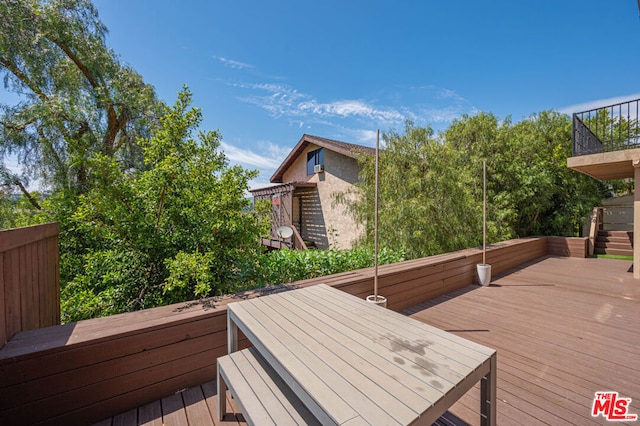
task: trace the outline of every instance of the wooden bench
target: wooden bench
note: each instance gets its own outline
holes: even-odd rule
[[[251,425],[319,425],[319,422],[292,391],[262,357],[255,348],[248,348],[217,359],[218,381],[218,409],[220,420],[223,420],[226,413],[226,391],[229,390],[239,406],[247,423]]]

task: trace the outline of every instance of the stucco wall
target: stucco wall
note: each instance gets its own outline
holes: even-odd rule
[[[319,248],[350,248],[363,231],[363,227],[358,226],[342,205],[336,205],[334,200],[335,194],[347,191],[358,180],[358,168],[356,160],[337,153],[325,148],[324,155],[325,172],[311,175],[307,175],[307,153],[321,147],[310,144],[291,166],[283,175],[283,182],[314,182],[318,185],[316,194],[305,193],[302,198],[302,222],[301,237],[314,241]]]

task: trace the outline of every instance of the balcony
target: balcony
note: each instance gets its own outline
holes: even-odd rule
[[[573,114],[573,156],[567,159],[567,166],[572,169],[585,174],[599,180],[633,178],[635,182],[640,182],[640,99],[625,102]],[[640,219],[634,220],[633,229],[633,244],[634,250],[633,275],[635,279],[640,280]],[[640,217],[640,192],[634,192],[634,218]]]
[[[626,178],[634,177],[634,171],[633,160],[640,158],[640,142],[639,111],[640,99],[616,104],[573,114],[573,156],[567,160],[568,167],[586,174],[600,180]]]
[[[640,339],[639,334],[640,290],[629,272],[630,262],[607,259],[587,259],[585,238],[542,237],[508,241],[490,246],[486,255],[497,277],[489,288],[475,286],[475,266],[482,258],[481,250],[471,249],[379,267],[379,291],[389,299],[389,307],[427,323],[498,350],[498,424],[606,423],[603,418],[591,418],[591,405],[596,391],[613,390],[632,400],[630,413],[640,413]],[[236,300],[323,283],[364,298],[373,286],[373,270],[365,269],[224,297],[190,302],[69,324],[16,332],[0,351],[0,424],[178,424],[216,424],[215,358],[226,353],[226,304]],[[479,388],[468,392],[441,421],[476,424]],[[238,412],[228,416],[222,424],[244,423]],[[16,259],[3,253],[5,278],[12,276],[6,258]],[[24,255],[43,251],[18,248]],[[241,340],[240,347],[247,346],[247,340]]]
[[[577,156],[636,148],[640,147],[639,114],[638,110],[640,99],[629,101],[573,114],[573,156]]]

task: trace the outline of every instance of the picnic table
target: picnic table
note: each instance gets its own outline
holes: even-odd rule
[[[322,424],[400,424],[432,424],[454,403],[480,380],[480,415],[482,424],[494,425],[496,417],[496,351],[387,309],[372,304],[326,285],[318,285],[228,304],[228,330],[229,356],[218,359],[220,417],[225,413],[224,393],[228,388],[236,399],[249,423],[262,423],[284,424],[282,410],[297,413],[291,424],[305,424],[311,418]],[[238,328],[249,340],[254,347],[238,354]],[[285,401],[276,415],[273,400]],[[268,389],[282,389],[274,393]]]

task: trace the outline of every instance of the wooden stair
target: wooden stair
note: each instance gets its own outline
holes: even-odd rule
[[[598,231],[595,246],[595,254],[607,254],[629,256],[633,256],[633,232],[623,231]]]

